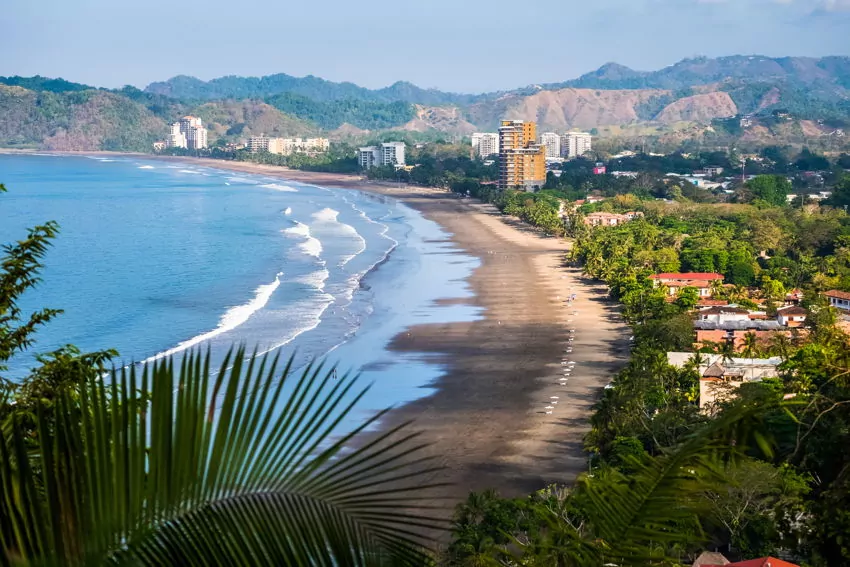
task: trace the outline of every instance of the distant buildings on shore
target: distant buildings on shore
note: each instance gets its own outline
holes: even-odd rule
[[[499,129],[499,189],[520,189],[528,191],[534,191],[544,185],[546,180],[545,147],[537,142],[536,123],[516,120],[503,120]]]
[[[172,124],[170,133],[165,143],[165,147],[176,148],[192,149],[194,150],[207,148],[207,129],[204,127],[200,118],[192,116],[185,116],[178,121]]]
[[[297,153],[314,154],[327,152],[329,148],[329,140],[326,138],[290,138],[268,137],[263,135],[250,137],[246,146],[251,153],[266,152],[273,154],[287,156]]]
[[[552,160],[556,160],[560,158],[574,158],[582,156],[592,150],[592,135],[585,132],[569,132],[562,134],[551,132],[546,132],[540,135],[539,144],[545,147],[545,158]],[[475,153],[481,157],[485,158],[491,155],[500,153],[499,133],[480,132],[471,134],[471,144]]]
[[[358,151],[358,163],[362,169],[369,169],[373,167],[388,166],[403,167],[406,165],[405,156],[405,151],[406,147],[404,142],[389,142],[374,146],[360,147]]]

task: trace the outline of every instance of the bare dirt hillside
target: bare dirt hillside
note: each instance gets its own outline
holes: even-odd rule
[[[450,106],[442,107],[431,107],[420,105],[415,105],[416,117],[407,123],[401,128],[404,130],[422,132],[430,130],[434,130],[465,134],[471,133],[477,131],[477,127],[464,119],[462,112],[459,108]]]
[[[727,92],[713,92],[685,97],[675,101],[667,106],[657,115],[656,120],[663,123],[686,122],[692,122],[709,123],[712,119],[732,117],[738,113],[738,109]]]
[[[472,106],[469,111],[469,118],[472,123],[494,126],[500,118],[537,121],[541,129],[563,130],[571,128],[591,128],[603,125],[631,123],[639,119],[637,107],[653,98],[667,94],[667,91],[652,89],[630,90],[602,90],[568,88],[551,91],[542,91],[528,96],[508,95],[497,100],[480,103]]]

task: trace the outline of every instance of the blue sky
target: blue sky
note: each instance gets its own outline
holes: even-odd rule
[[[850,55],[850,0],[436,0],[381,2],[354,2],[350,0],[278,0],[273,2],[214,0],[5,0],[0,25],[0,75],[45,75],[109,87],[131,84],[141,86],[182,73],[206,79],[224,75],[310,74],[337,81],[348,80],[374,89],[404,79],[422,86],[464,92],[481,92],[570,79],[611,60],[643,71],[663,67],[685,57],[739,54],[788,55]]]

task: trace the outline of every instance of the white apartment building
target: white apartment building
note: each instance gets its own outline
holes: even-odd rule
[[[168,147],[176,147],[192,149],[202,149],[207,147],[207,129],[203,127],[201,119],[193,116],[186,116],[171,125],[171,132],[167,141]]]
[[[476,154],[482,157],[486,157],[499,153],[499,137],[498,133],[473,133],[471,136],[471,144]]]
[[[281,155],[290,155],[294,153],[317,153],[329,151],[329,140],[325,138],[271,138],[262,135],[249,137],[246,147],[251,153],[264,152]]]
[[[545,146],[545,158],[558,158],[562,157],[561,150],[561,136],[553,132],[541,133],[540,139],[540,143]]]
[[[166,146],[174,148],[187,148],[187,140],[185,134],[181,130],[181,125],[178,121],[171,125],[171,130],[169,136],[166,141]]]
[[[571,158],[579,157],[592,150],[592,138],[591,134],[582,132],[569,132],[561,135],[561,156]]]
[[[390,142],[384,143],[378,146],[359,147],[358,158],[359,167],[366,169],[377,166],[385,166],[389,165],[398,166],[403,166],[406,164],[405,159],[405,146],[404,142]]]

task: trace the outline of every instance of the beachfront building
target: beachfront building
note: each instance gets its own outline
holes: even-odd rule
[[[724,278],[722,274],[714,273],[663,273],[650,276],[656,287],[666,287],[670,296],[676,296],[681,288],[690,287],[697,289],[700,298],[710,298],[712,294],[711,287],[717,283],[722,284]]]
[[[203,149],[208,147],[207,138],[207,129],[204,127],[200,118],[192,116],[185,116],[178,121],[172,124],[170,133],[166,143],[167,146],[172,148]]]
[[[545,148],[545,154],[546,158],[561,158],[561,138],[557,133],[551,132],[547,132],[540,135],[540,142]]]
[[[249,137],[246,147],[251,153],[266,152],[279,155],[291,155],[295,153],[302,153],[312,155],[327,152],[329,148],[329,140],[325,138],[272,138],[262,135]]]
[[[402,168],[406,165],[405,156],[405,144],[402,142],[390,142],[383,143],[379,146],[371,146],[359,148],[358,155],[358,163],[362,169],[368,169],[373,167],[386,166],[392,165],[398,168]]]
[[[171,126],[170,134],[166,141],[166,146],[172,148],[187,148],[187,140],[185,134],[181,130],[181,126],[179,122],[174,122]]]
[[[471,144],[475,153],[479,156],[485,158],[499,153],[499,137],[498,133],[473,133],[471,136]]]
[[[536,142],[536,123],[516,120],[503,120],[499,130],[499,146],[500,166],[499,189],[506,189],[516,188],[528,191],[533,191],[545,184],[546,177],[545,154],[544,147]]]
[[[745,349],[749,340],[754,339],[758,344],[766,345],[771,343],[779,334],[788,338],[803,337],[809,332],[803,328],[808,314],[804,308],[797,306],[791,306],[778,309],[775,318],[768,318],[766,311],[750,311],[734,305],[706,307],[698,311],[694,323],[696,338],[696,348],[727,344],[731,346],[736,353]]]
[[[568,132],[561,136],[560,148],[562,157],[573,158],[579,157],[592,150],[592,138],[591,134],[583,132]]]

